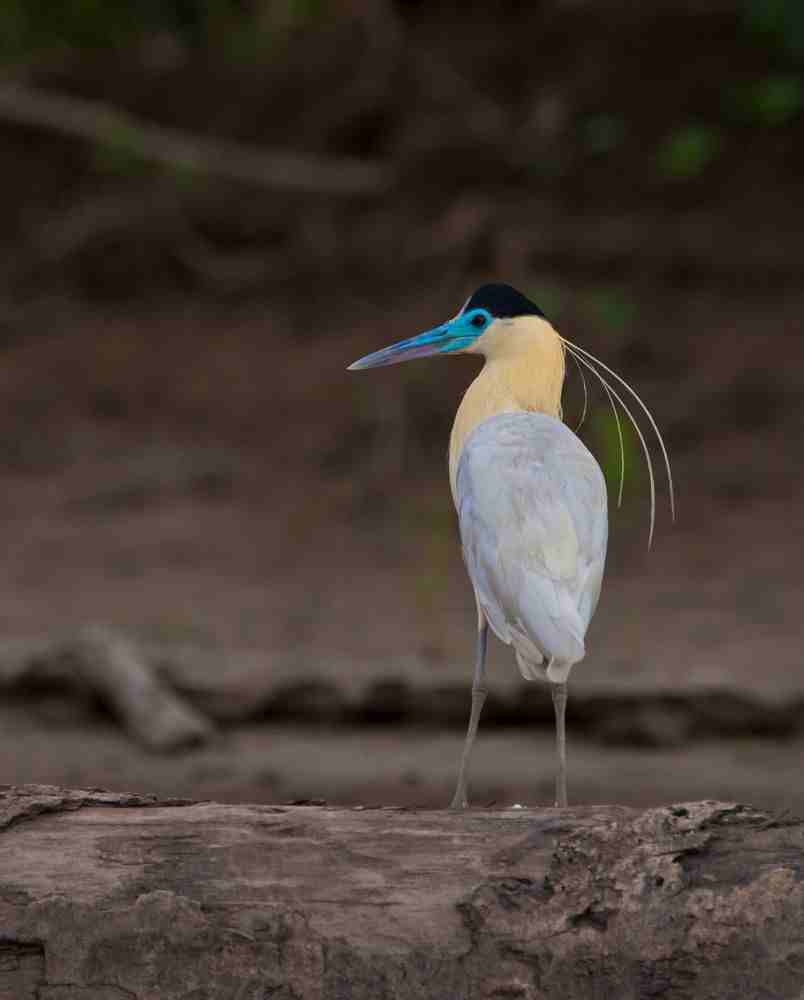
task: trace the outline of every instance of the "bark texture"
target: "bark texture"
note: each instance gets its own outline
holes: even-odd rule
[[[102,792],[28,786],[0,789],[0,999],[5,1000],[213,1000],[345,1000],[349,998],[562,998],[640,998],[800,998],[804,982],[804,823],[730,804],[703,802],[639,811],[613,806],[533,810],[438,812],[192,804]]]

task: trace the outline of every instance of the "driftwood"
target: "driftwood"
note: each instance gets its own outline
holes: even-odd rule
[[[169,803],[112,793],[31,786],[0,790],[0,997],[18,1000],[248,1000],[428,998],[639,999],[799,998],[804,984],[804,824],[735,805],[706,802],[641,811],[603,806],[556,810],[433,812]]]
[[[52,686],[77,690],[97,698],[117,719],[134,740],[153,751],[172,751],[207,740],[214,732],[213,724],[199,711],[159,677],[135,644],[119,632],[97,625],[84,627],[74,637],[6,643],[0,658],[0,690],[27,690]]]
[[[129,734],[140,743],[154,750],[169,750],[204,741],[212,734],[212,727],[208,720],[158,679],[142,657],[136,646],[118,633],[95,625],[83,630],[74,641],[63,648],[62,657],[78,679],[97,695],[122,722]]]

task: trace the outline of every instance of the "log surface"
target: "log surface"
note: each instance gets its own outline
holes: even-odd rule
[[[452,813],[292,806],[246,806],[158,801],[147,797],[29,785],[0,788],[0,1000],[269,1000],[372,998],[562,998],[636,998],[800,998],[804,981],[804,823],[731,804],[704,802],[640,811],[615,806]]]

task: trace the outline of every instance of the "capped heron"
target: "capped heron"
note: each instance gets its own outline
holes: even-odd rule
[[[507,284],[486,284],[473,293],[455,317],[441,326],[363,357],[349,366],[349,370],[368,369],[441,353],[463,352],[483,355],[485,364],[466,392],[456,414],[449,447],[449,473],[465,561],[476,599],[478,630],[470,716],[452,808],[466,807],[469,761],[486,695],[485,666],[489,624],[502,643],[512,646],[523,678],[549,682],[555,712],[557,759],[556,806],[567,805],[565,715],[568,679],[573,666],[585,656],[585,634],[598,602],[605,563],[608,531],[606,483],[599,464],[574,432],[562,420],[561,400],[567,355],[598,378],[615,414],[620,443],[620,500],[625,462],[618,404],[633,425],[647,463],[650,486],[650,545],[655,521],[655,484],[649,449],[644,436],[622,393],[635,400],[658,438],[668,478],[671,511],[674,515],[673,483],[667,452],[652,413],[626,381],[593,355],[561,337],[535,303]]]

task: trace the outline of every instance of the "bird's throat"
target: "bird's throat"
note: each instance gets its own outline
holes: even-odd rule
[[[519,319],[513,324],[494,332],[494,336],[478,344],[479,350],[487,357],[484,367],[468,388],[458,409],[452,430],[450,445],[450,480],[454,496],[458,462],[465,442],[473,430],[482,422],[500,413],[521,411],[542,412],[561,419],[561,397],[565,373],[564,350],[560,339],[554,329],[544,320],[528,317],[526,321]]]

